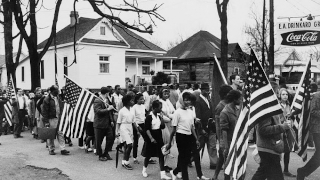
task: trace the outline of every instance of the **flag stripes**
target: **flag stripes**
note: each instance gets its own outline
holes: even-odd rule
[[[238,119],[236,125],[233,135],[232,141],[230,145],[229,153],[226,161],[226,165],[225,173],[236,179],[244,178],[246,169],[247,157],[248,140],[249,132],[255,125],[262,121],[275,115],[281,114],[282,110],[278,102],[277,96],[275,94],[265,74],[263,69],[255,56],[253,51],[251,49],[250,63],[248,67],[247,77],[246,82],[243,93],[244,102],[243,100],[243,106]]]
[[[66,136],[70,137],[79,138],[83,136],[84,130],[84,124],[86,120],[93,102],[95,98],[95,95],[85,89],[82,88],[66,77],[66,84],[65,88],[66,94],[65,98],[66,100],[62,114],[59,126],[59,131],[62,131]]]
[[[8,83],[6,95],[9,100],[4,106],[5,116],[6,119],[10,126],[12,126],[12,119],[13,121],[12,112],[12,98],[16,98],[16,94],[12,78],[12,76],[11,76],[9,81]]]
[[[294,118],[294,129],[298,132],[297,136],[298,142],[298,148],[299,148],[296,152],[305,162],[307,159],[307,143],[309,136],[309,132],[310,110],[310,105],[311,101],[310,98],[310,94],[311,88],[310,90],[311,78],[311,61],[310,59],[308,63],[306,66],[305,71],[304,71],[299,84],[298,89],[295,95],[291,109],[294,111],[302,112]]]

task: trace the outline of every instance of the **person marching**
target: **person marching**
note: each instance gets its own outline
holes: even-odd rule
[[[146,109],[144,103],[145,102],[144,97],[142,93],[138,93],[135,97],[135,104],[132,108],[132,112],[134,113],[134,121],[140,133],[144,130],[146,113]],[[139,164],[139,162],[137,159],[137,155],[139,139],[140,137],[135,129],[133,129],[133,139],[134,137],[133,146],[133,159],[135,164]]]
[[[173,129],[170,135],[170,139],[167,145],[167,150],[171,149],[172,144],[173,136],[176,135],[176,142],[179,154],[178,157],[177,167],[173,170],[170,171],[173,180],[176,180],[178,172],[182,171],[182,180],[189,180],[188,169],[188,164],[191,157],[191,153],[193,145],[193,143],[196,143],[198,149],[200,145],[194,127],[195,113],[187,107],[191,106],[192,94],[188,92],[184,92],[182,95],[183,100],[181,108],[177,109],[174,113],[173,117],[172,124]]]
[[[129,95],[125,95],[122,100],[123,105],[124,107],[120,110],[118,115],[116,131],[117,136],[120,136],[121,141],[126,144],[125,145],[124,151],[123,155],[122,166],[128,170],[132,170],[133,169],[129,162],[129,159],[133,144],[133,127],[137,130],[137,134],[140,135],[140,134],[134,121],[134,115],[132,111],[131,112],[131,107],[134,103],[133,96]]]
[[[161,179],[169,180],[171,178],[167,176],[164,167],[164,157],[160,148],[164,145],[162,137],[162,133],[161,129],[165,129],[165,124],[163,120],[159,115],[161,111],[162,107],[162,103],[157,100],[155,100],[152,104],[152,109],[153,109],[150,113],[146,118],[145,123],[145,127],[146,136],[145,141],[141,155],[145,157],[144,162],[144,164],[142,172],[143,177],[147,177],[148,175],[146,171],[151,157],[158,157],[159,159],[160,173]]]

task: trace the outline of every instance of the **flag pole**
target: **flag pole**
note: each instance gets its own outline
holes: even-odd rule
[[[221,68],[220,63],[219,63],[215,53],[213,53],[215,62],[216,63],[220,73],[222,76],[222,78],[225,84],[229,84],[228,83],[224,74]]]

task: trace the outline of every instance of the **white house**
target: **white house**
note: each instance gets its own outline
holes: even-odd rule
[[[289,48],[290,49],[286,48],[281,50],[275,54],[275,61],[274,66],[275,74],[283,77],[286,78],[286,84],[294,89],[297,87],[300,81],[302,75],[308,62],[308,59],[304,59],[295,49]],[[317,82],[319,78],[320,69],[319,69],[314,61],[312,61],[311,64],[311,77],[315,80],[313,81]]]
[[[147,81],[151,81],[150,71],[154,70],[155,72],[163,70],[163,60],[167,60],[171,62],[171,58],[165,57],[166,51],[129,30],[118,26],[112,26],[107,19],[103,18],[95,19],[79,17],[78,13],[71,12],[70,17],[70,24],[58,32],[56,36],[57,53],[57,61],[58,81],[61,86],[65,85],[64,74],[67,75],[79,85],[86,88],[99,89],[103,86],[109,85],[114,86],[118,84],[122,87],[126,87],[127,83],[137,84],[143,79]],[[55,57],[53,42],[41,61],[41,84],[42,88],[46,88],[55,83]],[[17,69],[17,86],[26,89],[31,89],[30,65],[29,58],[25,58],[19,65]],[[74,34],[76,26],[76,63],[74,63]],[[47,41],[45,40],[37,46],[41,51]]]
[[[5,55],[0,55],[0,88],[2,89],[6,89],[7,83],[7,72],[6,68]],[[26,58],[28,56],[22,52],[20,54],[19,61],[20,61]],[[13,59],[14,63],[16,61],[17,53],[13,53]]]

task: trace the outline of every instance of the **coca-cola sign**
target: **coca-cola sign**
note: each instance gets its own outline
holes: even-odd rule
[[[320,44],[320,40],[319,35],[320,35],[320,31],[316,31],[312,30],[314,31],[294,31],[281,34],[282,40],[281,45],[292,46],[308,46],[313,45]]]

